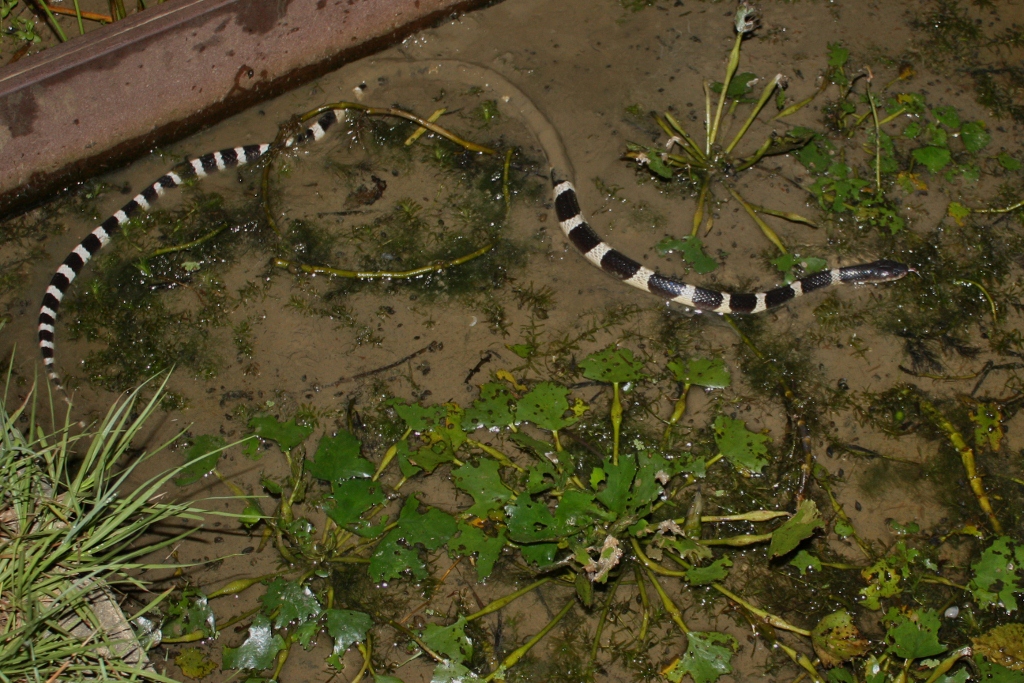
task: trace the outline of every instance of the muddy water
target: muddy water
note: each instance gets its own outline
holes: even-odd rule
[[[623,158],[627,142],[653,146],[666,140],[646,113],[671,111],[696,139],[703,140],[704,80],[720,80],[733,39],[731,4],[662,1],[634,12],[614,2],[510,0],[423,33],[101,179],[107,191],[13,220],[9,226],[42,226],[27,239],[5,245],[5,262],[21,279],[5,296],[4,352],[18,348],[14,374],[24,381],[33,377],[35,307],[56,264],[93,225],[185,155],[270,140],[292,115],[343,100],[428,114],[444,107],[440,124],[465,138],[503,150],[514,146],[509,210],[505,208],[500,164],[451,152],[447,162],[376,144],[368,121],[341,124],[322,141],[281,155],[271,172],[272,214],[280,226],[306,225],[324,258],[335,268],[406,270],[430,263],[429,250],[446,246],[449,259],[494,242],[495,250],[473,263],[480,281],[466,284],[454,268],[406,283],[354,284],[267,266],[274,240],[258,206],[259,170],[207,178],[196,190],[219,195],[236,218],[240,244],[227,263],[198,263],[219,285],[204,290],[199,280],[165,284],[164,304],[170,311],[195,311],[208,361],[180,366],[168,384],[181,404],[153,424],[153,444],[181,430],[241,439],[251,415],[307,416],[321,432],[350,427],[387,395],[428,404],[473,401],[479,384],[508,369],[521,381],[580,382],[574,362],[617,341],[639,353],[656,373],[677,356],[723,357],[734,378],[726,393],[692,392],[680,435],[697,440],[719,412],[742,418],[748,429],[772,436],[779,457],[799,462],[786,409],[771,382],[742,372],[752,361],[735,331],[716,316],[690,316],[602,274],[564,242],[547,192],[549,162],[574,174],[585,216],[607,241],[646,264],[717,289],[755,291],[778,285],[771,244],[722,185],[715,192],[712,222],[701,229],[707,251],[723,265],[711,275],[688,274],[678,255],[666,259],[653,248],[663,237],[689,235],[696,201]],[[835,494],[862,538],[882,549],[896,540],[888,519],[944,533],[965,522],[985,523],[971,496],[929,476],[946,443],[909,434],[895,440],[865,414],[872,396],[909,380],[938,400],[969,394],[987,360],[1006,365],[1013,357],[992,352],[985,338],[1019,325],[1017,310],[1003,304],[993,327],[982,298],[960,326],[962,353],[940,348],[935,363],[914,366],[903,337],[879,331],[904,282],[818,293],[771,312],[744,330],[771,356],[793,361],[789,380],[807,402],[817,462],[835,477]],[[849,74],[871,65],[876,90],[897,77],[901,64],[911,64],[917,74],[891,91],[925,93],[929,106],[953,105],[964,121],[984,120],[991,135],[986,172],[975,182],[920,175],[900,207],[910,233],[923,237],[957,229],[946,213],[950,199],[977,206],[1006,200],[1022,181],[991,161],[1000,149],[1021,159],[1021,125],[994,119],[974,101],[971,81],[930,68],[925,34],[914,26],[914,13],[932,10],[930,3],[766,3],[756,35],[744,43],[740,71],[788,76],[787,105],[817,90],[830,42],[850,49]],[[788,249],[839,266],[883,257],[912,261],[920,241],[879,237],[878,229],[830,219],[818,211],[806,188],[815,181],[795,158],[774,156],[729,180],[748,203],[809,216],[820,228],[766,218]],[[673,623],[661,618],[643,654],[629,648],[639,620],[631,577],[622,584],[603,641],[596,680],[640,680],[683,653]],[[211,522],[211,530],[178,547],[175,557],[185,563],[231,558],[187,570],[192,583],[210,590],[232,579],[275,571],[279,556],[233,523]],[[738,639],[734,679],[795,677],[795,668],[760,640],[732,605],[671,583],[670,592],[693,629],[731,633]],[[388,595],[431,619],[472,611],[529,578],[508,559],[485,585],[464,560],[439,585],[391,587]],[[588,649],[597,617],[578,611],[522,667],[521,680],[579,680],[579,649]],[[572,592],[549,584],[482,625],[508,651],[544,626]],[[90,382],[81,362],[104,345],[69,337],[66,315],[57,332],[57,368],[75,390],[75,417],[97,416],[115,395]],[[762,555],[736,555],[729,585],[808,629],[820,612],[774,595]],[[773,102],[737,149],[744,157],[768,135],[802,125],[822,131],[823,108],[834,88],[782,123]],[[261,476],[284,477],[288,466],[274,447],[254,462],[235,448],[220,463],[222,475],[255,492]],[[678,389],[664,379],[627,400],[627,415],[638,429],[659,431]],[[402,491],[451,513],[469,502],[450,485],[444,465],[434,476],[413,481]],[[308,653],[295,648],[280,680],[328,680],[322,645]],[[848,163],[869,178],[872,147],[862,129],[851,144],[835,137]],[[984,471],[1019,469],[1017,432],[1011,420],[1006,439]],[[424,234],[413,251],[401,251],[390,218],[404,211]],[[1006,398],[1015,392],[1014,368],[994,371],[979,395]],[[388,630],[376,645],[377,656],[394,667],[411,653]],[[408,682],[429,680],[433,666],[422,656],[393,672]],[[829,535],[828,550],[849,562],[864,561],[855,543]],[[137,258],[162,243],[138,230],[123,255]],[[603,415],[610,393],[591,384],[577,393]],[[226,496],[228,491],[210,477],[181,495]],[[551,352],[526,364],[509,346],[534,343]],[[1012,302],[1017,266],[995,287],[1001,302]],[[166,211],[187,214],[194,194],[160,200]],[[217,607],[225,617],[253,607],[256,595]],[[843,325],[823,325],[825,299],[845,315]],[[1021,13],[1020,3],[1007,1],[992,11],[1010,20]],[[225,633],[210,651],[242,641],[242,629]],[[452,564],[441,555],[431,565],[438,580]],[[370,458],[379,458],[386,446],[369,434]],[[749,109],[741,108],[727,123],[731,137]],[[43,255],[30,240],[50,231]],[[944,549],[949,559],[964,562],[966,550]],[[777,490],[758,500],[792,501]],[[345,678],[360,666],[352,652]],[[88,288],[89,270],[74,289]],[[690,491],[678,498],[684,513]]]

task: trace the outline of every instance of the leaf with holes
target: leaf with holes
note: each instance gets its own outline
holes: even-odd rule
[[[793,550],[804,540],[813,535],[816,529],[824,527],[824,523],[814,501],[809,499],[802,502],[794,515],[781,526],[773,532],[771,543],[769,547],[769,557],[778,557],[786,554]]]
[[[312,461],[306,461],[306,469],[312,476],[325,481],[342,481],[358,478],[370,478],[376,469],[371,462],[360,455],[361,443],[356,437],[343,430],[335,436],[325,436],[321,438]]]
[[[183,487],[199,481],[216,467],[223,450],[226,446],[226,442],[222,437],[214,435],[201,435],[196,437],[193,443],[185,452],[185,466],[180,469],[181,474],[173,480],[177,486]]]
[[[689,674],[695,683],[714,683],[722,676],[732,672],[731,659],[738,646],[733,636],[717,632],[700,632],[692,631],[687,636],[688,643],[687,652],[664,675],[673,683],[680,683],[685,675]]]
[[[414,404],[407,404],[398,399],[392,399],[387,402],[406,423],[407,427],[415,432],[422,432],[437,424],[444,409],[443,406],[433,406],[425,407]]]
[[[467,557],[476,557],[475,565],[479,581],[483,581],[489,576],[507,541],[504,528],[499,530],[497,537],[492,537],[486,534],[483,530],[465,523],[458,523],[459,535],[448,543],[449,554],[452,558],[460,556]]]
[[[730,374],[722,359],[692,358],[685,362],[678,360],[670,361],[667,365],[668,369],[672,371],[677,381],[694,386],[700,386],[708,388],[725,388],[731,385]]]
[[[699,567],[693,566],[686,570],[686,578],[689,584],[693,586],[705,585],[724,580],[729,574],[728,568],[732,566],[732,561],[727,557],[723,557],[706,567]]]
[[[1024,544],[1016,544],[1010,537],[1002,536],[993,541],[983,552],[978,561],[970,566],[975,577],[967,585],[982,609],[995,605],[1000,605],[1009,613],[1016,611],[1018,606],[1015,594],[1024,592],[1020,567],[1024,566]]]
[[[542,429],[553,431],[562,429],[576,422],[576,417],[566,417],[565,413],[569,411],[568,397],[569,389],[549,382],[543,382],[538,384],[517,403],[517,420],[530,422]]]
[[[324,497],[324,512],[341,527],[345,527],[350,524],[358,522],[363,514],[376,505],[383,503],[386,499],[380,483],[362,479],[353,479],[346,481],[332,483],[332,494]]]
[[[606,458],[601,469],[604,473],[606,478],[606,486],[596,494],[596,499],[603,504],[610,510],[620,515],[625,512],[628,498],[637,470],[637,464],[634,456],[627,454],[622,454],[617,465],[613,464],[611,458]]]
[[[482,459],[476,467],[468,463],[452,471],[452,476],[455,482],[456,487],[470,494],[476,502],[466,511],[470,514],[480,517],[486,517],[488,511],[500,508],[511,496],[512,492],[503,483],[500,476],[498,463],[489,459]]]
[[[435,624],[428,624],[421,637],[425,644],[433,651],[447,656],[449,660],[460,664],[470,659],[473,653],[472,642],[465,633],[467,622],[464,616],[460,616],[454,624],[446,627],[442,627]]]
[[[275,628],[279,629],[290,623],[303,623],[312,618],[319,616],[321,612],[321,606],[309,587],[301,585],[296,581],[289,581],[277,576],[267,587],[266,592],[260,599],[269,614],[278,609],[274,624]]]
[[[748,431],[743,421],[734,419],[720,414],[714,422],[715,438],[717,446],[724,456],[736,467],[748,470],[754,473],[759,473],[769,462],[763,457],[768,453],[766,444],[769,440],[768,436]]]
[[[249,628],[249,635],[240,647],[236,648],[223,647],[222,668],[227,669],[260,671],[270,668],[279,652],[287,647],[280,634],[272,633],[269,619],[262,614],[256,614]]]
[[[486,383],[480,387],[480,397],[465,412],[464,419],[467,424],[480,428],[505,427],[512,425],[515,420],[513,411],[514,407],[514,398],[509,390],[503,384],[495,383]]]
[[[197,589],[191,588],[186,588],[178,600],[169,600],[166,615],[161,630],[164,637],[180,637],[201,631],[206,637],[214,637],[217,633],[215,616],[205,595]]]
[[[218,668],[216,663],[210,659],[208,655],[201,649],[193,647],[189,647],[184,649],[174,657],[174,662],[181,670],[186,677],[198,680],[204,678]]]
[[[342,658],[347,650],[354,644],[365,640],[366,634],[373,625],[373,620],[369,615],[359,611],[335,609],[328,609],[326,613],[326,623],[328,635],[334,639],[332,653],[328,658],[328,662],[338,670],[342,669]]]
[[[610,347],[602,351],[590,354],[579,363],[585,377],[592,380],[607,383],[621,383],[635,381],[643,377],[643,362],[635,359],[631,350],[626,348]]]
[[[890,643],[888,651],[905,660],[912,660],[936,655],[946,651],[947,647],[938,641],[938,633],[940,622],[937,613],[931,610],[921,610],[908,615],[891,608],[883,621],[887,624],[886,638]]]
[[[312,432],[314,428],[303,425],[298,425],[293,419],[282,423],[272,416],[253,417],[248,424],[261,439],[275,441],[283,451],[290,451],[302,443]]]

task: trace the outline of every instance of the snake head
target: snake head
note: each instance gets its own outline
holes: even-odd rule
[[[872,263],[865,267],[867,277],[863,281],[880,282],[884,282],[898,280],[914,270],[909,265],[886,259],[882,259]]]

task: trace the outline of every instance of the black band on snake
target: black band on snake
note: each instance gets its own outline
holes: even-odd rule
[[[633,286],[674,302],[702,310],[724,313],[757,313],[780,305],[793,298],[834,284],[890,281],[902,277],[910,270],[906,265],[884,260],[817,273],[785,286],[761,293],[724,293],[706,289],[668,278],[646,268],[612,248],[602,240],[584,220],[573,185],[559,178],[557,170],[553,170],[554,200],[559,222],[568,239],[586,259],[606,272]],[[38,335],[40,349],[50,380],[63,393],[60,378],[54,367],[55,349],[55,326],[59,307],[71,284],[85,266],[120,230],[139,210],[146,210],[167,190],[178,186],[188,179],[201,178],[218,171],[256,162],[271,148],[271,144],[258,144],[213,152],[181,164],[159,178],[98,226],[66,257],[53,276],[43,298],[39,316]],[[306,130],[284,142],[285,147],[322,138],[328,129],[345,116],[345,110],[338,109],[324,113]]]

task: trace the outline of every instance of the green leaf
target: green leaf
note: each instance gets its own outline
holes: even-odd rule
[[[301,585],[296,581],[289,581],[277,576],[267,587],[266,593],[260,599],[268,613],[278,610],[274,623],[275,628],[279,629],[293,622],[302,623],[321,614],[320,604],[308,586]]]
[[[816,653],[826,667],[834,667],[842,663],[864,655],[871,647],[870,642],[864,638],[854,623],[850,614],[845,609],[825,616],[815,627],[812,632],[812,645]]]
[[[293,419],[282,423],[272,416],[263,416],[250,419],[249,425],[260,438],[276,442],[283,451],[290,451],[303,442],[312,432],[314,428],[303,425],[298,425]]]
[[[422,468],[415,464],[413,460],[415,453],[411,448],[408,440],[402,439],[395,443],[396,453],[395,457],[399,463],[399,467],[403,477],[410,478],[422,470]]]
[[[1003,536],[996,539],[989,547],[985,549],[977,562],[971,565],[974,576],[968,586],[981,608],[985,609],[993,605],[1000,605],[1010,614],[1019,607],[1014,593],[1024,593],[1024,586],[1022,586],[1020,568],[1024,563],[1024,545],[1015,544],[1010,537]]]
[[[182,593],[181,599],[169,601],[166,615],[161,631],[164,636],[171,637],[178,637],[197,632],[201,632],[208,637],[215,637],[217,633],[215,616],[205,595],[197,589],[187,588]]]
[[[432,473],[439,465],[450,462],[456,459],[450,443],[442,439],[424,445],[409,456],[409,461],[420,467],[428,473]]]
[[[986,147],[991,142],[991,136],[981,121],[966,123],[961,132],[961,139],[968,152],[977,153]]]
[[[222,669],[242,669],[256,671],[261,671],[271,667],[278,652],[286,648],[286,644],[280,635],[272,632],[269,620],[264,614],[256,614],[249,628],[249,635],[240,647],[236,648],[223,647]]]
[[[458,523],[459,535],[448,543],[450,557],[464,556],[471,557],[476,553],[476,560],[475,565],[479,581],[484,581],[491,573],[495,564],[507,542],[504,529],[499,529],[497,537],[488,536],[484,531],[474,526],[464,523]]]
[[[955,107],[949,106],[941,106],[933,109],[932,112],[938,122],[953,131],[959,130],[961,126],[961,120]]]
[[[823,259],[815,257],[801,257],[796,254],[788,253],[770,261],[780,272],[784,273],[785,283],[790,284],[801,277],[822,271],[827,268],[827,262]]]
[[[889,624],[886,636],[890,643],[888,651],[903,659],[910,660],[934,656],[946,651],[947,647],[939,642],[937,635],[940,625],[937,613],[931,610],[921,610],[916,613],[917,621],[893,608],[887,613],[885,621]]]
[[[827,46],[827,64],[831,67],[837,68],[845,66],[849,59],[849,50],[845,48],[839,43],[829,43]]]
[[[480,397],[474,402],[472,406],[466,409],[464,418],[467,423],[479,428],[506,427],[513,424],[515,419],[513,414],[514,398],[504,384],[498,383],[486,383],[480,387]]]
[[[184,487],[200,480],[217,466],[221,454],[227,443],[222,437],[215,435],[200,435],[195,438],[193,444],[184,453],[186,465],[180,470],[181,474],[173,480],[177,486]]]
[[[622,383],[635,381],[643,377],[643,362],[635,359],[631,350],[627,348],[620,348],[612,346],[602,351],[590,354],[579,363],[585,377],[592,380],[607,383]]]
[[[606,458],[602,468],[607,478],[606,486],[596,495],[596,499],[606,506],[607,508],[620,515],[625,511],[627,500],[637,469],[635,458],[628,454],[622,454],[617,465],[612,464],[612,458]]]
[[[798,568],[802,577],[809,571],[820,571],[822,567],[820,560],[806,551],[801,549],[790,561],[789,564]]]
[[[679,252],[685,262],[689,264],[697,274],[706,274],[712,272],[719,266],[716,260],[706,254],[701,240],[695,236],[687,236],[680,239],[666,237],[655,245],[656,251],[662,256],[674,252]]]
[[[526,495],[519,496],[513,505],[506,506],[507,524],[510,539],[517,542],[528,543],[558,540],[577,533],[582,529],[595,524],[595,518],[606,518],[602,511],[593,504],[594,496],[577,490],[568,490],[563,495],[554,514],[549,511],[546,502],[536,502]]]
[[[568,418],[563,416],[569,409],[567,397],[569,390],[565,388],[549,382],[542,382],[537,385],[518,402],[517,409],[517,420],[530,422],[542,429],[553,431],[562,429],[576,422],[576,417]]]
[[[737,99],[747,94],[751,88],[750,82],[757,78],[755,74],[747,72],[735,74],[731,80],[726,94],[728,99]],[[722,93],[723,82],[716,82],[711,85],[711,90],[716,93]]]
[[[1023,167],[1021,162],[1005,152],[1000,152],[996,158],[999,164],[1007,171],[1018,171]]]
[[[799,543],[813,535],[816,529],[824,527],[824,523],[814,501],[807,499],[802,502],[794,515],[781,526],[773,532],[771,543],[769,549],[769,557],[776,557],[784,555],[796,548]]]
[[[997,663],[988,661],[979,654],[975,654],[974,661],[977,666],[978,674],[978,680],[987,683],[1024,683],[1024,672],[1012,670]]]
[[[318,621],[314,620],[305,622],[290,632],[291,639],[295,642],[299,643],[306,651],[310,650],[316,643],[316,637],[320,630],[320,625]]]
[[[686,652],[665,675],[673,683],[680,683],[685,675],[689,674],[695,683],[713,683],[723,675],[731,673],[731,659],[737,647],[734,637],[718,632],[699,632],[693,631],[687,634],[688,646]]]
[[[769,462],[763,456],[767,454],[767,436],[747,430],[743,421],[721,415],[716,418],[714,425],[716,444],[724,456],[736,467],[758,473]]]
[[[217,664],[209,658],[205,651],[195,647],[189,647],[184,649],[174,657],[174,662],[181,670],[185,676],[196,680],[201,679],[208,675],[218,668]]]
[[[709,359],[705,358],[691,358],[684,363],[678,360],[669,361],[666,367],[673,372],[677,381],[690,385],[716,389],[728,387],[731,383],[730,373],[726,367],[724,361],[720,358]]]
[[[444,411],[444,407],[439,405],[424,407],[414,404],[406,404],[399,399],[392,399],[387,402],[406,423],[408,428],[416,432],[423,432],[436,425]]]
[[[313,461],[306,461],[306,469],[312,476],[325,481],[342,481],[358,478],[371,478],[375,470],[373,463],[360,456],[361,442],[350,433],[343,431],[334,436],[325,436],[320,440]]]
[[[338,670],[342,669],[342,657],[351,645],[365,640],[366,634],[373,625],[373,620],[369,615],[362,612],[350,610],[330,609],[326,611],[327,632],[334,640],[332,654],[327,660]]]
[[[374,683],[404,683],[401,678],[374,673],[373,676]]]
[[[909,139],[915,139],[922,133],[922,125],[917,121],[911,121],[905,128],[902,134],[905,137]]]
[[[1018,683],[1024,683],[1024,623],[1001,624],[978,636],[972,638],[974,652],[976,656],[983,656],[1006,673],[999,672],[1004,680],[1014,680]],[[980,680],[986,681],[995,679],[983,675]],[[1004,667],[1011,667],[1021,673],[1016,673]],[[1016,679],[1006,677],[1015,675]]]
[[[324,498],[324,512],[342,528],[350,524],[358,522],[363,514],[376,505],[383,503],[386,499],[380,483],[363,479],[354,479],[346,481],[332,483],[332,494]]]
[[[732,562],[727,556],[719,559],[706,567],[698,567],[694,566],[686,570],[686,578],[690,585],[695,586],[705,585],[724,580],[728,575],[728,568],[732,566]]]
[[[429,683],[468,683],[479,679],[475,674],[462,664],[452,661],[445,661],[436,666]]]
[[[426,565],[420,558],[417,550],[408,546],[404,543],[400,532],[392,530],[378,543],[371,557],[368,567],[368,574],[377,582],[390,581],[399,577],[404,571],[409,571],[417,581],[424,579],[429,575]]]
[[[435,652],[445,655],[452,661],[460,664],[472,658],[473,651],[472,642],[465,633],[467,622],[464,616],[460,616],[454,624],[446,627],[442,627],[435,624],[428,624],[421,637],[426,645]]]
[[[954,219],[958,226],[962,227],[965,223],[965,219],[971,214],[971,210],[964,205],[958,202],[951,202],[947,209],[947,214]]]
[[[466,511],[470,514],[479,517],[486,517],[488,511],[501,508],[504,503],[511,497],[512,491],[505,486],[500,477],[498,463],[490,459],[481,459],[477,468],[468,463],[452,471],[456,487],[470,494],[476,503]]]
[[[422,545],[428,550],[435,550],[445,544],[458,531],[458,526],[451,516],[435,508],[430,508],[424,513],[418,512],[419,500],[414,496],[408,497],[400,514],[396,528],[381,540],[371,557],[369,572],[374,579],[379,582],[397,578],[403,571],[410,570],[417,580],[425,578],[428,574],[426,566],[412,546]]]
[[[947,166],[951,160],[951,153],[946,147],[927,146],[912,151],[912,155],[915,160],[926,167],[933,174],[937,173]]]
[[[646,164],[650,170],[659,176],[666,179],[671,179],[674,174],[673,169],[661,158],[662,151],[649,148],[646,154]]]
[[[525,545],[521,546],[520,550],[523,557],[526,562],[536,565],[538,569],[543,570],[553,565],[558,548],[558,544],[552,543],[539,543],[541,544]]]
[[[542,460],[541,465],[550,465],[548,457],[556,452],[555,446],[549,442],[535,439],[521,432],[517,432],[508,435],[513,441],[525,451],[534,455]],[[538,491],[530,491],[535,493]]]
[[[247,526],[253,526],[263,519],[264,515],[262,508],[258,504],[257,502],[250,500],[247,504],[238,520]]]

